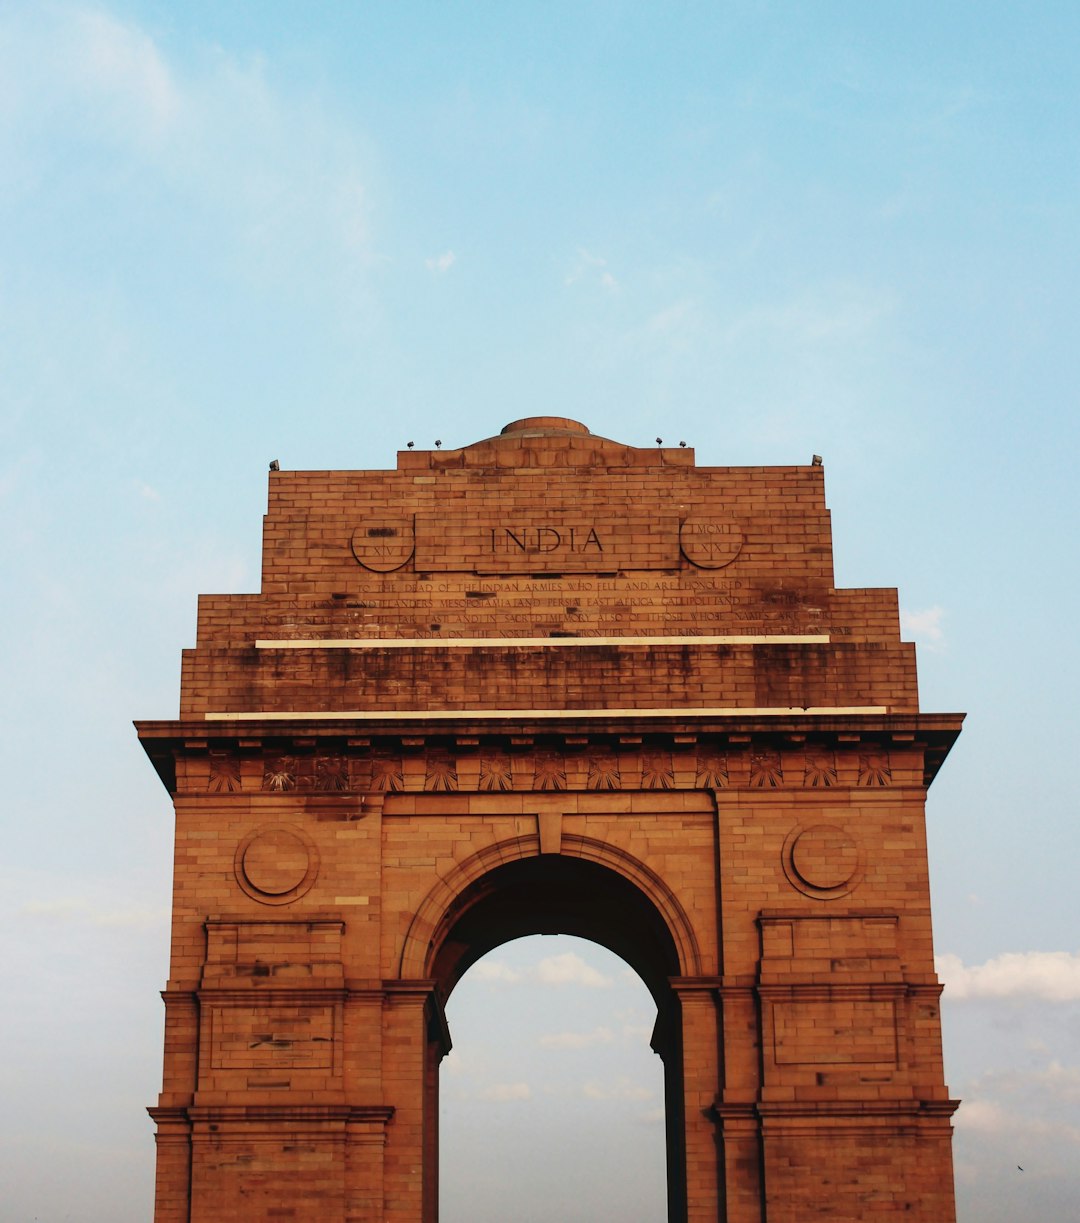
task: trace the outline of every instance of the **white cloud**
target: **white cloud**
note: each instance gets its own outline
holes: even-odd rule
[[[957,1113],[955,1122],[960,1128],[987,1133],[999,1133],[1015,1125],[1015,1116],[993,1101],[982,1099],[965,1100]]]
[[[698,332],[699,328],[699,317],[695,303],[687,299],[672,304],[655,313],[646,321],[644,331],[652,336],[670,338]]]
[[[936,969],[946,985],[946,997],[951,1000],[975,998],[1010,998],[1059,1002],[1080,1000],[1080,953],[1031,951],[1018,953],[1005,953],[978,965],[965,966],[959,956],[949,954],[937,956]]]
[[[80,82],[88,93],[116,104],[114,119],[129,125],[139,123],[142,137],[158,138],[176,121],[181,101],[171,73],[151,39],[138,28],[126,25],[100,10],[72,12],[69,68],[73,79]]]
[[[197,225],[212,217],[213,228],[199,231],[206,241],[215,241],[252,279],[302,282],[299,271],[319,267],[326,277],[348,278],[353,269],[371,263],[369,173],[362,135],[329,118],[314,99],[285,96],[269,65],[257,56],[242,60],[210,46],[191,64],[172,63],[164,47],[139,25],[90,6],[62,4],[27,7],[25,13],[0,18],[0,146],[5,160],[22,159],[17,181],[32,190],[46,171],[36,161],[54,138],[77,141],[88,150],[107,149],[118,162],[111,179],[119,186],[133,178],[150,183]],[[57,200],[82,191],[79,157],[70,159],[70,175],[49,186]]]
[[[493,984],[516,985],[528,983],[554,987],[573,986],[592,988],[605,988],[613,985],[613,979],[591,967],[584,959],[572,952],[546,957],[530,968],[516,969],[499,960],[483,959],[469,970],[471,976],[478,980]]]
[[[608,1045],[614,1042],[614,1034],[610,1028],[600,1026],[589,1032],[567,1032],[544,1035],[539,1038],[539,1043],[542,1047],[552,1049],[570,1049],[575,1050],[597,1045]]]
[[[989,1071],[973,1084],[975,1095],[981,1099],[983,1095],[992,1096],[1028,1097],[1040,1101],[1045,1109],[1051,1099],[1068,1104],[1080,1102],[1080,1066],[1065,1064],[1053,1057],[1041,1069],[1013,1068]],[[1036,1050],[1032,1046],[1041,1042],[1026,1042],[1027,1050],[1044,1054],[1048,1052],[1045,1046]]]
[[[621,1078],[612,1083],[602,1083],[595,1080],[589,1081],[582,1085],[581,1092],[584,1098],[596,1101],[625,1100],[630,1101],[644,1101],[653,1099],[654,1092],[649,1088],[633,1083],[630,1079]]]
[[[654,1031],[655,1024],[638,1025],[632,1024],[623,1025],[622,1033],[624,1040],[631,1044],[638,1045],[642,1044],[649,1045]]]
[[[28,134],[53,121],[70,125],[74,116],[81,139],[100,139],[112,145],[130,143],[145,152],[161,146],[182,120],[184,100],[173,74],[152,39],[135,24],[127,24],[99,8],[60,3],[7,11],[0,26],[0,73],[5,83],[0,108],[0,115]]]
[[[568,287],[584,280],[594,281],[610,292],[616,292],[620,285],[607,266],[607,262],[603,257],[595,255],[583,248],[579,248],[576,260],[570,272],[566,275],[564,282]]]
[[[989,1098],[976,1098],[963,1101],[955,1116],[955,1124],[958,1129],[989,1135],[1007,1135],[1014,1140],[1064,1140],[1071,1144],[1080,1145],[1080,1128],[1069,1124],[1028,1115],[1013,1108],[1007,1108]]]
[[[902,633],[927,649],[937,651],[944,649],[946,643],[942,624],[946,612],[939,606],[935,605],[920,611],[907,611],[902,609],[900,613],[900,621]]]
[[[561,986],[571,985],[592,988],[606,988],[613,984],[612,979],[589,965],[580,957],[571,951],[563,954],[547,957],[538,963],[532,975],[535,980],[544,985]]]
[[[1080,1066],[1065,1066],[1054,1059],[1045,1069],[1034,1076],[1035,1081],[1039,1087],[1060,1099],[1072,1102],[1080,1101]]]
[[[19,910],[20,916],[52,922],[77,922],[98,927],[127,927],[144,928],[160,926],[169,920],[170,913],[167,907],[153,908],[109,909],[97,908],[87,901],[79,898],[58,898],[56,899],[27,901]]]
[[[469,970],[471,976],[476,980],[488,982],[495,982],[507,984],[516,984],[524,980],[524,974],[500,961],[485,959],[479,962]]]
[[[814,345],[830,341],[845,342],[865,337],[874,331],[883,316],[891,311],[891,300],[881,296],[875,297],[856,284],[838,283],[817,286],[800,297],[780,304],[755,307],[741,315],[728,330],[727,339],[735,342],[750,335],[773,334],[804,344]]]
[[[478,1097],[485,1100],[495,1102],[508,1102],[531,1099],[531,1090],[528,1084],[523,1082],[494,1084],[479,1091]]]
[[[22,916],[55,920],[67,920],[83,914],[86,907],[84,902],[70,898],[49,900],[30,901],[23,905],[19,911]]]
[[[703,342],[713,343],[715,336],[711,329],[711,322],[696,299],[684,298],[673,302],[653,312],[640,323],[629,330],[625,338],[627,350],[637,354],[646,354],[650,363],[655,368],[656,361],[675,361],[681,365],[690,355],[699,351]]]
[[[438,274],[444,274],[449,271],[456,261],[455,253],[452,250],[448,250],[443,253],[435,257],[427,259],[425,262],[426,267],[431,271]]]

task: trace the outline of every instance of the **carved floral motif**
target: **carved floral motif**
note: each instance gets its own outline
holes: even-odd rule
[[[728,787],[728,760],[726,755],[714,753],[698,754],[696,767],[695,786],[712,789],[722,789]]]
[[[776,788],[783,785],[783,774],[780,753],[774,749],[762,749],[750,752],[750,786],[758,788]]]
[[[323,791],[348,791],[350,787],[350,781],[347,758],[340,756],[316,757],[314,773],[314,788]]]
[[[298,763],[296,757],[285,755],[276,755],[267,758],[262,785],[264,789],[281,792],[295,790],[297,786],[298,774]]]
[[[510,791],[513,787],[512,770],[510,758],[506,753],[493,752],[483,755],[481,759],[478,786],[481,791]]]
[[[569,756],[557,750],[542,750],[520,758],[526,772],[514,772],[514,759],[508,752],[487,747],[473,757],[464,774],[459,774],[457,757],[440,747],[413,762],[424,772],[423,789],[429,792],[455,792],[463,787],[484,792],[508,792],[518,788],[548,791],[575,789],[614,791],[629,786],[646,790],[672,790],[689,783],[689,777],[677,772],[673,752],[651,747],[641,751],[639,774],[636,756],[594,749]],[[266,756],[261,788],[272,792],[315,791],[338,793],[353,791],[397,792],[405,789],[404,768],[400,754],[319,755],[272,752]],[[788,785],[801,783],[805,788],[834,788],[840,784],[836,752],[826,747],[808,747],[802,753],[788,752]],[[751,747],[742,759],[749,764],[748,781],[740,770],[738,784],[760,789],[781,788],[785,783],[782,752],[774,747]],[[705,746],[685,761],[694,764],[694,787],[717,790],[730,787],[729,752]],[[242,791],[241,763],[237,752],[214,750],[209,752],[209,772],[194,774],[205,778],[206,790],[217,794]],[[857,785],[873,788],[892,786],[891,758],[887,749],[870,746],[859,751]],[[623,772],[629,761],[634,763],[632,775]]]
[[[400,757],[388,756],[373,756],[372,761],[371,787],[373,791],[400,791],[404,789],[404,784],[402,764]]]
[[[674,773],[671,755],[669,752],[648,752],[643,755],[642,762],[642,789],[672,789],[674,785]]]
[[[810,788],[835,786],[837,782],[837,771],[835,757],[831,752],[808,750],[805,757],[803,785]]]
[[[564,758],[558,753],[539,753],[534,760],[534,775],[533,788],[537,790],[566,790],[566,770]]]
[[[430,791],[456,791],[458,787],[458,776],[455,762],[443,753],[431,753],[427,759],[427,770],[424,789]]]
[[[860,753],[858,782],[859,786],[872,787],[885,787],[891,785],[891,765],[888,752],[883,749],[871,749]]]
[[[209,775],[207,787],[209,791],[218,793],[235,792],[242,789],[239,760],[235,755],[222,751],[210,751],[209,756]]]
[[[621,777],[617,758],[612,754],[600,754],[589,758],[588,767],[587,788],[594,790],[615,790],[621,788]]]

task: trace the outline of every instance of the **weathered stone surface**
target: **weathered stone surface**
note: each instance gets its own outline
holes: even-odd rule
[[[401,452],[396,471],[271,473],[260,595],[202,597],[196,647],[184,655],[179,721],[139,723],[143,744],[176,801],[176,864],[163,1090],[158,1105],[157,1223],[220,1223],[287,1218],[424,1223],[436,1219],[438,1061],[449,1046],[442,1004],[468,965],[502,941],[539,930],[581,934],[611,947],[640,973],[659,1003],[654,1045],[666,1063],[671,1220],[785,1223],[806,1220],[953,1219],[950,1102],[943,1082],[923,824],[926,789],[960,729],[961,717],[919,712],[913,647],[901,642],[894,590],[835,590],[821,468],[697,468],[692,450],[627,448],[562,418],[531,418],[461,451]]]

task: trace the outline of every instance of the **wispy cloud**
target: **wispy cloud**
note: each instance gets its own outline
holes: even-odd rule
[[[613,984],[613,980],[594,968],[574,952],[546,957],[531,968],[522,970],[513,968],[501,961],[486,959],[481,961],[469,971],[475,979],[496,984],[515,985],[525,983],[531,983],[555,987],[573,986],[589,988],[607,988]]]
[[[943,626],[943,621],[946,613],[940,606],[935,605],[926,609],[909,611],[901,608],[900,617],[901,632],[904,636],[932,651],[942,651],[946,644]]]
[[[1080,1066],[1067,1066],[1053,1059],[1045,1069],[1034,1076],[1036,1082],[1040,1088],[1061,1099],[1072,1102],[1080,1102]]]
[[[539,1043],[542,1047],[550,1049],[564,1049],[577,1050],[599,1045],[611,1045],[615,1039],[613,1031],[609,1028],[600,1026],[589,1032],[566,1032],[543,1035],[539,1039]]]
[[[1015,1124],[1015,1119],[999,1104],[989,1099],[972,1099],[964,1102],[962,1108],[957,1115],[956,1124],[962,1128],[969,1130],[993,1133],[1003,1131],[1011,1124]]]
[[[1080,1127],[1024,1113],[1013,1107],[1006,1107],[993,1099],[985,1098],[974,1098],[965,1101],[956,1114],[955,1123],[958,1129],[990,1135],[1007,1135],[1012,1140],[1063,1140],[1072,1145],[1080,1146]]]
[[[517,984],[524,980],[524,974],[500,961],[488,959],[484,959],[472,967],[469,971],[471,977],[475,980],[487,982],[509,984]]]
[[[594,254],[583,248],[579,248],[574,263],[564,279],[564,283],[569,286],[582,282],[598,283],[601,287],[610,292],[616,292],[619,288],[619,283],[608,267],[606,259]]]
[[[981,964],[966,966],[958,956],[950,954],[939,955],[936,961],[937,971],[945,983],[948,999],[1005,998],[1059,1002],[1080,1000],[1080,953],[1035,951],[1015,953],[1005,953]]]
[[[524,1082],[494,1084],[480,1090],[477,1094],[480,1099],[493,1102],[510,1102],[530,1099],[532,1094],[529,1085]]]
[[[115,108],[110,118],[145,139],[159,140],[180,118],[182,101],[171,72],[151,38],[135,26],[125,24],[104,11],[73,9],[67,30],[69,37],[65,50],[70,54],[69,65],[72,77],[86,92]]]
[[[811,291],[787,301],[752,308],[743,313],[728,329],[727,340],[732,341],[748,338],[753,335],[771,335],[806,345],[815,345],[824,342],[849,342],[870,335],[892,307],[891,300],[884,296],[871,294],[856,284],[841,283],[817,286]]]
[[[563,954],[547,957],[539,962],[535,970],[535,979],[541,984],[555,986],[582,986],[588,988],[607,988],[613,984],[612,979],[591,966],[572,951]]]
[[[138,496],[148,501],[157,502],[161,501],[161,495],[159,491],[149,484],[139,479],[132,480],[133,487]]]
[[[651,1089],[635,1083],[627,1078],[620,1078],[614,1081],[605,1083],[595,1080],[588,1081],[581,1086],[581,1093],[584,1098],[597,1101],[623,1100],[630,1101],[645,1101],[653,1098],[654,1093]]]
[[[111,178],[119,185],[137,177],[176,203],[189,218],[212,216],[232,255],[246,254],[245,272],[258,279],[287,275],[295,284],[298,269],[316,264],[345,276],[354,265],[371,263],[367,158],[357,133],[335,122],[311,99],[288,96],[261,57],[240,58],[210,47],[192,64],[175,62],[146,29],[93,6],[61,3],[31,7],[0,20],[0,156],[24,162],[17,181],[33,191],[44,171],[34,160],[55,140],[72,141],[74,132],[84,152],[105,152],[117,164]],[[82,160],[73,156],[64,166],[69,179],[49,180],[56,200],[80,194]]]
[[[166,907],[154,908],[116,908],[106,909],[95,906],[81,898],[55,898],[53,899],[29,901],[19,909],[20,915],[27,918],[51,922],[78,922],[100,927],[130,927],[143,928],[160,926],[169,920],[169,911]]]
[[[438,274],[446,274],[456,262],[456,256],[453,250],[448,250],[439,255],[425,260],[425,266],[432,272]]]

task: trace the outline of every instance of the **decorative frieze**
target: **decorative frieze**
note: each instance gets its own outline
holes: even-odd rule
[[[888,752],[883,750],[867,750],[860,753],[859,760],[859,774],[858,785],[868,787],[886,787],[892,784],[891,764]]]
[[[587,788],[593,790],[617,790],[622,788],[622,779],[617,757],[613,754],[605,753],[600,753],[589,758],[588,767]]]
[[[808,749],[804,755],[803,786],[811,788],[828,788],[836,785],[838,778],[836,765],[835,754],[829,751]]]
[[[320,751],[296,740],[275,747],[248,740],[240,748],[188,744],[177,752],[177,789],[224,796],[257,790],[272,793],[364,794],[421,790],[433,793],[586,790],[601,792],[696,789],[811,790],[858,787],[881,790],[896,785],[897,754],[881,743],[807,742],[800,736],[778,743],[737,736],[672,736],[642,743],[640,737],[518,736],[490,743],[476,737],[342,740],[336,750]],[[919,745],[900,744],[900,784],[921,780],[924,766]]]
[[[646,790],[657,789],[671,789],[676,786],[671,752],[645,752],[642,757],[641,788]]]
[[[767,748],[763,749],[750,750],[750,787],[755,788],[777,788],[783,785],[784,780],[782,762],[780,752],[774,749]]]
[[[494,751],[482,754],[480,758],[479,779],[478,788],[483,791],[508,791],[513,789],[513,780],[510,756],[504,752]]]
[[[209,756],[209,775],[207,789],[217,793],[230,793],[242,789],[240,762],[235,754],[225,751],[210,751]]]

